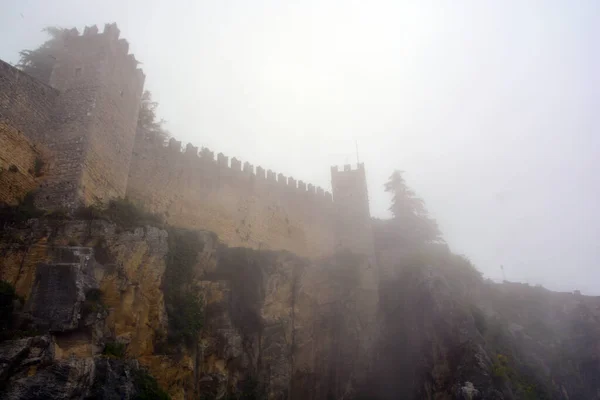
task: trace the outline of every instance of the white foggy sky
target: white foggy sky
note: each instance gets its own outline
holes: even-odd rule
[[[0,0],[0,59],[16,63],[19,49],[34,48],[46,38],[39,30],[51,24],[69,28],[115,21],[147,74],[146,86],[160,103],[159,111],[176,139],[193,143],[330,189],[329,166],[356,161],[355,138],[367,170],[372,215],[386,217],[389,198],[383,192],[383,184],[394,169],[404,170],[407,181],[425,201],[454,251],[466,254],[488,278],[501,279],[500,265],[504,264],[507,278],[560,290],[580,289],[586,294],[600,294],[600,225],[598,163],[600,149],[600,1],[522,1],[282,1],[102,0]]]

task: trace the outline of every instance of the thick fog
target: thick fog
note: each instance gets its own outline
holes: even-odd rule
[[[101,1],[61,0],[0,0],[0,58],[16,64],[19,50],[35,48],[47,38],[40,30],[50,24],[69,28],[115,21],[147,74],[146,86],[160,104],[159,112],[174,137],[330,189],[329,166],[364,161],[367,169],[372,215],[386,218],[389,201],[382,186],[394,169],[403,169],[408,183],[425,200],[453,251],[466,254],[488,278],[502,280],[500,265],[504,265],[507,280],[541,284],[554,290],[580,290],[588,294],[600,294],[600,183],[598,165],[600,147],[600,2],[596,1],[348,1],[287,1],[105,0]]]

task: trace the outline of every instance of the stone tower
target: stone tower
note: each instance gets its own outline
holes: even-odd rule
[[[363,163],[358,163],[355,170],[349,165],[345,165],[343,171],[339,171],[337,167],[331,167],[331,176],[333,199],[336,210],[335,233],[337,250],[349,250],[360,257],[359,276],[359,285],[356,295],[356,311],[363,328],[361,335],[361,342],[365,349],[371,348],[376,337],[376,324],[377,306],[379,297],[378,288],[379,275],[375,257],[373,231],[370,213],[365,167]]]
[[[336,232],[337,241],[336,245],[339,249],[346,248],[358,254],[373,255],[373,242],[367,185],[364,163],[358,163],[356,169],[352,169],[350,165],[345,165],[343,171],[339,171],[337,166],[331,167],[331,177],[333,198],[338,214]]]
[[[58,173],[43,186],[36,201],[41,207],[50,208],[63,207],[71,210],[79,205],[106,201],[110,199],[125,196],[128,175],[145,77],[134,56],[128,53],[129,45],[125,39],[119,39],[119,30],[115,24],[105,24],[104,32],[99,33],[96,26],[86,27],[82,36],[74,29],[65,35],[63,49],[58,53],[49,84],[60,91],[54,113],[54,125],[44,137],[44,144],[54,152],[55,158],[54,168]]]

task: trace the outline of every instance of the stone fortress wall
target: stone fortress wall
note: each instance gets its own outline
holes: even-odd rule
[[[44,138],[52,125],[52,117],[55,104],[60,92],[28,75],[0,59],[0,202],[13,205],[22,200],[27,193],[37,188],[44,179],[36,176],[35,169],[36,159],[47,158],[43,149]],[[44,170],[48,170],[48,166],[44,166]]]
[[[10,129],[22,131],[33,143],[45,146],[52,157],[48,174],[38,191],[36,202],[43,208],[74,208],[82,204],[91,204],[125,196],[149,210],[164,215],[169,223],[179,226],[214,231],[228,245],[291,251],[301,256],[316,257],[333,253],[339,247],[355,247],[363,253],[370,253],[370,220],[364,165],[353,171],[348,165],[343,171],[332,170],[333,195],[311,185],[236,159],[199,150],[190,144],[182,151],[180,142],[172,139],[167,146],[150,142],[136,132],[137,120],[145,77],[133,55],[129,54],[127,41],[119,38],[119,31],[115,24],[107,24],[101,34],[95,26],[86,28],[81,36],[75,29],[67,33],[64,47],[57,55],[49,86],[39,82],[6,63],[0,63],[0,118]]]
[[[198,148],[188,144],[182,153],[181,143],[171,139],[167,147],[152,143],[144,143],[144,139],[137,139],[130,170],[127,197],[153,211],[165,215],[168,221],[176,225],[215,231],[229,245],[268,249],[282,249],[306,256],[318,256],[331,253],[335,247],[335,223],[337,212],[330,193],[303,182],[245,162],[219,154],[215,158],[214,153],[206,150],[198,153]]]
[[[47,140],[49,147],[55,151],[59,173],[42,191],[40,204],[47,207],[66,206],[70,208],[99,201],[104,202],[112,198],[125,196],[129,167],[145,77],[133,55],[129,54],[127,41],[119,38],[119,31],[116,24],[106,24],[104,32],[100,33],[96,27],[86,27],[82,36],[74,29],[65,36],[63,49],[57,54],[57,60],[50,78],[50,85],[60,91],[54,110],[55,122],[52,139]]]
[[[52,123],[52,115],[56,100],[61,92],[43,83],[5,62],[0,59],[0,118],[6,124],[18,131],[25,133],[32,141],[41,142]]]
[[[9,127],[20,131],[35,143],[44,146],[52,155],[51,173],[39,189],[36,203],[43,208],[72,208],[125,195],[128,173],[144,80],[144,76],[133,55],[128,53],[128,43],[123,39],[119,39],[119,31],[115,24],[107,24],[101,34],[95,26],[86,28],[81,36],[75,28],[64,35],[64,47],[53,56],[56,60],[48,86],[4,62],[0,62],[0,119]]]
[[[36,160],[43,159],[42,151],[21,132],[11,126],[0,120],[0,204],[16,205],[25,198],[27,194],[38,187],[43,178],[35,170],[41,167],[36,165]]]

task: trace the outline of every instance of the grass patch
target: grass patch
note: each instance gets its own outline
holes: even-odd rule
[[[140,369],[134,372],[134,383],[137,393],[133,400],[170,400],[170,396],[159,386],[155,378],[150,375],[145,369]]]
[[[110,342],[106,343],[102,353],[104,355],[117,358],[124,358],[126,354],[126,346],[124,343],[114,342]]]

